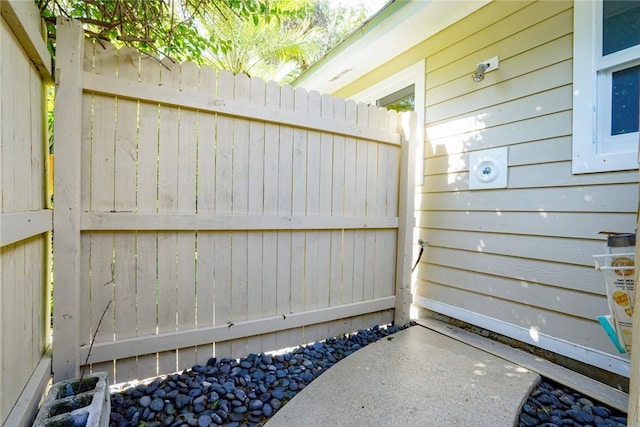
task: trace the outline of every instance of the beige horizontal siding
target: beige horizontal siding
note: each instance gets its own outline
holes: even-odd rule
[[[517,188],[509,191],[510,197],[506,198],[499,197],[504,190],[496,189],[483,191],[463,192],[453,196],[449,193],[425,193],[421,199],[421,209],[428,210],[458,211],[462,210],[471,211],[537,211],[541,213],[548,212],[611,212],[611,206],[617,206],[616,210],[624,212],[635,213],[637,206],[635,199],[628,196],[636,190],[637,183],[593,186],[584,187],[580,186],[562,187],[558,186],[527,188]]]
[[[634,230],[630,227],[625,225],[634,221],[637,214],[623,213],[603,213],[596,215],[591,213],[541,212],[511,212],[425,211],[419,212],[418,226],[422,228],[437,229],[471,230],[489,233],[506,233],[524,235],[573,238],[578,239],[588,239],[597,238],[599,232],[603,230],[622,231]],[[576,240],[575,244],[580,245],[580,241]]]
[[[588,267],[523,257],[519,258],[512,255],[498,255],[487,252],[475,251],[471,253],[447,248],[430,247],[425,256],[429,263],[446,267],[463,269],[485,275],[494,275],[513,279],[519,282],[524,281],[558,287],[564,289],[572,289],[578,291],[587,292],[598,295],[604,295],[605,291],[602,280],[593,273],[593,267]],[[526,245],[526,240],[522,238],[522,246]],[[526,297],[525,292],[519,297]],[[431,280],[427,274],[424,278]],[[423,273],[419,272],[421,278]]]
[[[497,275],[479,275],[475,272],[456,267],[454,268],[428,264],[421,274],[434,284],[451,287],[463,291],[481,294],[506,300],[518,300],[520,303],[546,310],[561,312],[586,319],[591,320],[602,313],[602,305],[606,297],[599,295],[562,288],[555,286],[550,286],[523,278],[516,282],[510,279]]]
[[[597,352],[614,354],[615,350],[594,318],[608,312],[603,275],[595,271],[592,255],[605,251],[604,240],[599,231],[634,231],[638,200],[637,171],[575,175],[571,171],[572,100],[572,3],[549,1],[527,3],[495,1],[437,35],[439,41],[450,41],[438,49],[424,49],[426,58],[426,123],[424,184],[417,196],[419,237],[429,242],[417,275],[417,301],[453,307],[452,312],[460,311],[494,319],[496,326],[510,324],[514,330],[526,328],[563,343],[567,342]],[[493,147],[509,147],[508,188],[469,191],[469,153]],[[482,83],[473,82],[470,75],[478,62],[494,56],[500,57],[499,69],[486,75]]]

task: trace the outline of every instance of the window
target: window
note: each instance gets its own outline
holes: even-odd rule
[[[583,173],[634,169],[638,168],[640,77],[640,2],[625,0],[606,0],[602,1],[574,1],[574,85],[573,126],[573,173]]]
[[[413,111],[415,110],[415,84],[413,84],[381,98],[376,101],[377,106],[386,108],[388,110],[394,110],[398,112]]]

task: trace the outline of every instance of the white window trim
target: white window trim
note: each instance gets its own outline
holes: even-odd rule
[[[596,110],[598,103],[598,87],[596,73],[598,62],[598,52],[601,42],[600,37],[601,25],[596,19],[601,16],[602,2],[588,1],[575,1],[574,6],[574,30],[573,107],[572,169],[575,174],[638,169],[638,153],[637,144],[633,150],[611,153],[599,152],[598,138],[603,138],[602,134],[598,135],[600,129],[604,128],[605,123],[598,124],[598,120],[602,120],[597,114]],[[632,134],[628,136],[638,140],[638,134]],[[602,102],[599,108],[605,108],[607,103]]]
[[[425,60],[420,60],[413,65],[385,79],[350,97],[349,98],[359,102],[376,105],[376,101],[386,96],[411,85],[415,86],[415,110],[417,117],[417,123],[418,129],[422,129],[422,132],[418,134],[418,146],[416,151],[415,178],[415,185],[419,186],[423,184],[424,174],[424,140],[425,118]]]

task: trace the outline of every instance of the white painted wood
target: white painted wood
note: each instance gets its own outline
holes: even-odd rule
[[[215,213],[219,215],[229,215],[232,211],[232,185],[233,137],[233,118],[217,115],[216,167],[216,186]],[[232,315],[231,304],[232,280],[231,268],[232,250],[230,233],[226,232],[216,236],[215,247],[215,326],[224,325],[231,322]],[[234,91],[234,79],[232,74],[222,70],[218,75],[218,97],[232,99]],[[231,356],[231,344],[216,342],[215,353],[218,358]]]
[[[278,166],[277,176],[278,186],[277,211],[279,215],[292,215],[292,207],[294,135],[293,127],[279,126],[279,135]],[[291,253],[292,231],[278,231],[277,236],[276,298],[276,313],[284,315],[292,312],[290,295],[292,286],[291,265]],[[292,86],[287,85],[280,87],[280,109],[289,112],[294,110],[294,92]],[[291,345],[298,338],[292,331],[276,332],[276,348],[284,348]]]
[[[265,123],[257,121],[249,121],[248,157],[248,202],[247,209],[248,213],[260,214],[264,213],[264,206],[266,202],[265,193],[268,184],[265,180]],[[263,273],[265,267],[263,257],[264,233],[247,233],[247,284],[246,307],[246,319],[256,319],[262,317],[263,305],[265,294],[263,279]],[[266,85],[261,79],[253,78],[250,82],[249,100],[251,105],[264,107],[266,102]],[[246,352],[251,353],[258,353],[263,352],[262,337],[251,337],[246,340]]]
[[[366,163],[365,180],[366,184],[365,189],[365,215],[378,215],[378,198],[377,196],[379,189],[377,177],[381,167],[378,163],[378,144],[373,144],[367,143],[366,150],[363,154]],[[364,257],[364,268],[363,299],[367,300],[374,297],[376,276],[379,271],[376,261],[376,256],[378,247],[377,242],[377,231],[365,232],[363,253]],[[374,105],[370,105],[366,113],[368,117],[367,119],[371,126],[378,127],[378,108]]]
[[[356,140],[353,138],[345,138],[345,175],[343,203],[344,202],[343,215],[356,216],[356,170],[357,166],[356,149]],[[354,294],[355,272],[354,268],[356,231],[344,230],[343,245],[344,251],[342,269],[343,267],[343,278],[344,282],[342,300],[345,303],[350,303],[356,301]],[[345,115],[348,122],[356,122],[357,118],[357,104],[352,101],[347,101],[345,107]]]
[[[114,211],[136,211],[136,166],[137,160],[138,102],[118,98],[117,106],[115,141],[114,180]],[[114,234],[114,294],[113,298],[114,314],[114,327],[115,339],[130,338],[136,336],[136,294],[137,290],[136,277],[136,234],[120,232]],[[123,78],[137,80],[139,75],[139,55],[137,51],[131,48],[118,50],[118,77]],[[116,361],[112,382],[118,383],[137,376],[137,360],[133,358]]]
[[[414,169],[415,163],[410,160],[415,152],[417,116],[411,113],[404,113],[399,124],[402,128],[403,136],[403,147],[400,160],[399,209],[399,224],[397,238],[395,285],[396,305],[394,319],[395,323],[401,325],[409,321],[410,306],[412,299],[412,292],[411,273],[413,253],[412,248],[413,229],[415,225],[414,212]]]
[[[178,174],[180,110],[173,106],[161,105],[159,110],[158,153],[158,212],[165,213],[178,213]],[[157,306],[158,333],[177,331],[176,317],[177,313],[178,275],[178,254],[177,233],[171,232],[159,232],[158,237],[157,265],[158,271]],[[160,71],[161,84],[163,88],[179,90],[180,82],[180,65],[167,59],[163,59]],[[158,353],[158,372],[170,372],[178,370],[177,350]]]
[[[280,188],[278,180],[279,160],[279,127],[272,124],[264,124],[263,166],[263,204],[262,209],[264,215],[273,215],[278,213],[278,195]],[[260,309],[261,317],[277,315],[277,298],[278,280],[277,276],[278,260],[278,232],[262,232],[262,290],[262,301]],[[264,103],[267,108],[280,109],[280,96],[281,88],[274,81],[266,82]],[[277,348],[277,332],[261,336],[261,347],[263,351]]]
[[[43,209],[45,210],[7,213],[0,214],[0,221],[3,225],[0,229],[0,246],[6,246],[44,233],[53,229],[53,218],[52,211],[48,209]]]
[[[215,215],[209,213],[189,214],[178,213],[174,214],[163,213],[153,214],[146,214],[90,212],[81,215],[82,230],[212,230],[298,230],[313,229],[320,230],[343,229],[365,229],[396,228],[398,223],[397,217],[371,217],[367,216],[351,217],[311,216],[295,215],[295,216]]]
[[[342,122],[327,122],[302,112],[286,114],[261,108],[248,106],[241,102],[233,101],[231,97],[206,98],[196,93],[182,93],[178,90],[168,88],[162,91],[156,91],[155,88],[138,83],[120,80],[94,74],[85,73],[83,77],[83,84],[85,91],[121,97],[138,99],[145,102],[175,106],[246,118],[251,118],[267,122],[287,124],[291,126],[348,135],[364,139],[368,139],[384,143],[398,145],[399,141],[398,135],[346,124]]]
[[[139,107],[138,153],[136,186],[137,190],[137,214],[157,213],[157,193],[158,173],[157,169],[158,149],[158,128],[159,106],[140,102]],[[137,257],[136,274],[136,335],[141,336],[157,333],[157,301],[156,296],[157,274],[157,262],[158,232],[137,232],[137,242],[136,253]],[[159,86],[161,65],[155,59],[148,56],[142,56],[140,60],[140,81],[152,85]],[[138,377],[143,378],[151,377],[159,374],[157,364],[157,354],[138,357]]]
[[[344,295],[345,283],[343,258],[346,253],[344,242],[345,229],[333,231],[331,234],[331,246],[330,250],[331,256],[331,271],[329,297],[329,306],[339,305],[344,303]],[[332,165],[331,214],[337,217],[344,214],[345,198],[345,150],[346,142],[344,136],[334,136],[333,141]],[[333,107],[333,114],[336,119],[342,120],[346,120],[346,105],[344,99],[335,97]]]
[[[197,301],[196,312],[196,328],[210,327],[214,325],[216,300],[215,295],[215,262],[215,234],[199,229],[196,233],[196,284],[195,289]],[[214,115],[198,112],[197,159],[197,206],[196,213],[214,212],[216,188],[215,175],[216,160],[215,153],[216,142],[214,137],[216,124]],[[210,96],[215,96],[217,76],[214,69],[207,67],[200,69],[200,75],[198,85],[200,92]],[[205,365],[208,359],[215,354],[214,344],[208,343],[197,346],[197,364]]]
[[[249,121],[242,118],[234,118],[233,122],[232,195],[232,214],[237,215],[247,215],[249,211],[249,157],[250,131]],[[241,231],[231,233],[232,256],[231,261],[231,317],[230,321],[235,323],[246,320],[248,316],[248,272],[249,268],[248,247],[248,233]],[[234,84],[234,100],[244,103],[250,102],[251,81],[246,74],[235,75]],[[231,342],[231,357],[240,357],[247,353],[247,339],[239,339]]]
[[[357,229],[354,233],[353,282],[353,301],[363,301],[365,293],[365,271],[368,271],[370,265],[366,264],[367,260],[367,256],[371,249],[367,244],[366,240],[367,232]],[[359,139],[355,143],[355,208],[356,215],[367,215],[367,164],[368,146],[366,141]],[[356,120],[359,126],[369,126],[369,106],[363,103],[359,103],[356,108],[357,113]]]
[[[291,215],[305,215],[307,211],[306,190],[306,182],[297,178],[301,176],[307,176],[307,131],[300,129],[294,129],[293,134],[292,177]],[[305,285],[304,262],[306,254],[305,249],[305,232],[292,232],[290,250],[291,265],[290,280],[289,309],[290,313],[296,313],[304,310],[305,296]],[[305,89],[295,88],[293,96],[293,107],[294,111],[301,114],[307,112],[309,95]],[[289,340],[303,342],[305,340],[303,330],[292,331]]]
[[[333,307],[294,313],[283,316],[266,317],[259,320],[252,320],[236,323],[232,325],[224,324],[208,328],[199,329],[186,332],[174,332],[108,343],[94,344],[89,361],[96,362],[113,358],[119,359],[133,356],[137,354],[146,354],[213,341],[217,342],[277,331],[287,330],[313,324],[391,309],[394,304],[395,297],[384,298]],[[88,352],[88,346],[82,346],[81,354],[85,359]]]
[[[92,116],[90,141],[91,147],[90,162],[90,209],[97,211],[111,211],[115,209],[115,186],[116,166],[115,162],[117,106],[114,98],[103,96],[94,96],[92,100]],[[90,288],[89,299],[80,302],[87,305],[90,310],[88,324],[90,335],[88,339],[95,342],[112,341],[115,332],[114,315],[116,301],[114,297],[115,289],[114,234],[109,232],[90,234],[90,257]],[[95,45],[93,68],[94,72],[113,76],[117,76],[117,53],[113,44]],[[114,378],[115,374],[113,361],[91,366],[91,370],[108,372],[110,378]],[[101,324],[100,320],[106,309],[106,313]]]
[[[15,404],[4,420],[3,425],[9,426],[24,427],[31,426],[36,416],[41,399],[42,399],[51,380],[51,354],[45,354],[39,361]]]
[[[43,81],[47,83],[53,83],[53,75],[51,67],[52,61],[44,39],[42,27],[42,22],[39,10],[34,3],[17,0],[7,0],[0,3],[0,12],[14,34],[18,37],[23,48],[35,66],[38,70]]]
[[[178,157],[174,160],[178,163],[177,186],[177,211],[196,215],[197,191],[197,134],[198,112],[180,109],[179,117],[180,123],[178,141]],[[177,330],[190,330],[196,327],[196,273],[195,268],[196,262],[197,236],[195,232],[177,233],[177,280],[176,284]],[[199,80],[199,69],[195,63],[183,63],[180,68],[180,86],[182,90],[189,90],[198,86]],[[177,350],[178,368],[189,368],[197,362],[197,349],[195,347]]]
[[[54,335],[57,347],[53,357],[52,367],[55,381],[76,377],[79,372],[79,308],[78,299],[80,284],[80,232],[79,228],[80,216],[80,164],[81,123],[77,119],[82,116],[82,92],[78,85],[81,80],[82,65],[79,61],[83,58],[84,42],[80,24],[67,19],[60,18],[57,23],[57,45],[60,50],[57,56],[57,64],[61,70],[57,78],[56,117],[57,123],[65,123],[58,126],[55,135],[55,142],[58,164],[54,171],[54,179],[57,196],[56,207],[59,213],[54,216],[54,254],[56,277],[56,282],[66,285],[54,287],[54,298],[56,305],[54,312]],[[62,165],[63,158],[66,165]]]

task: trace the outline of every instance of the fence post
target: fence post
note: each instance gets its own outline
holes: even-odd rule
[[[54,382],[79,376],[79,314],[80,258],[80,184],[81,144],[82,78],[84,54],[84,35],[80,22],[65,18],[57,18],[56,59],[55,73],[56,81],[55,120],[54,142],[56,165],[54,172],[55,203],[54,220],[54,271],[53,366]]]
[[[400,115],[401,136],[401,150],[398,210],[399,221],[397,243],[396,274],[395,282],[396,298],[394,321],[399,326],[406,324],[410,319],[410,307],[412,302],[411,281],[412,241],[415,222],[414,210],[415,198],[415,162],[413,158],[416,152],[417,118],[416,113],[404,113]]]

